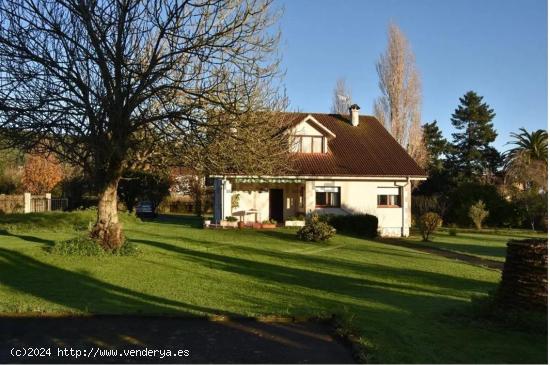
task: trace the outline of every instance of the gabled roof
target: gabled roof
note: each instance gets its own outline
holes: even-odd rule
[[[301,121],[304,121],[313,124],[311,125],[322,133],[331,137],[336,137],[336,135],[330,130],[321,123],[314,118],[311,114],[309,114]]]
[[[352,126],[348,116],[332,114],[308,113],[284,113],[290,124],[295,125],[310,117],[333,133],[336,137],[328,139],[329,153],[294,153],[291,160],[293,175],[307,176],[397,176],[425,177],[426,173],[409,155],[378,120],[372,116],[359,116],[359,126]]]

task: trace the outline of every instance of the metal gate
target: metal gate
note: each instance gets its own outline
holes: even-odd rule
[[[68,198],[53,198],[49,199],[44,197],[32,197],[31,200],[31,212],[36,213],[40,212],[55,211],[62,211],[67,209],[68,205]]]

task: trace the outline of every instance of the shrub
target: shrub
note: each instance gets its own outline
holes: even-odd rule
[[[457,236],[457,229],[455,228],[450,228],[449,231],[449,235],[452,236]]]
[[[68,240],[56,242],[52,248],[51,252],[55,254],[62,255],[92,256],[100,256],[106,253],[105,252],[98,242],[90,238],[87,234],[84,234]]]
[[[445,217],[448,206],[447,198],[439,195],[412,195],[412,204],[411,208],[412,216],[417,219],[426,213],[430,212],[434,212],[438,213],[441,217]]]
[[[22,174],[15,170],[9,171],[0,171],[0,194],[14,194],[18,191],[21,184],[20,175]]]
[[[339,232],[365,237],[373,238],[377,236],[378,226],[378,219],[376,216],[367,214],[354,214],[352,215],[332,215],[328,217],[328,223],[334,227]]]
[[[111,252],[111,254],[119,256],[132,256],[138,254],[139,252],[137,245],[127,240],[126,240],[124,244]]]
[[[438,227],[440,227],[442,220],[440,216],[436,213],[432,212],[429,212],[422,215],[419,219],[418,223],[418,227],[422,235],[423,241],[429,241],[430,235],[436,231]]]
[[[480,200],[470,207],[468,215],[473,222],[476,228],[479,230],[482,228],[483,221],[489,216],[489,211],[486,210],[486,208],[485,203],[481,200]]]
[[[111,251],[105,251],[97,241],[93,239],[86,233],[65,241],[59,241],[55,243],[51,250],[51,253],[66,256],[70,255],[77,256],[102,256],[111,254],[119,256],[128,256],[136,254],[138,251],[136,245],[127,241],[120,247]]]
[[[238,220],[238,218],[234,216],[226,216],[225,219],[226,221],[231,222],[237,222]]]
[[[516,227],[521,225],[521,218],[517,202],[511,201],[507,201],[495,185],[476,183],[463,183],[449,193],[449,208],[444,218],[447,223],[454,223],[460,226],[471,226],[471,220],[468,213],[471,206],[481,199],[486,205],[486,209],[492,213],[486,220],[485,225],[493,227]]]
[[[312,213],[309,217],[306,218],[306,223],[297,233],[298,239],[305,241],[310,241],[319,242],[328,240],[333,237],[336,232],[336,229],[326,222],[322,221],[316,213]]]
[[[277,224],[277,221],[273,219],[269,219],[268,220],[264,220],[263,219],[262,224]]]

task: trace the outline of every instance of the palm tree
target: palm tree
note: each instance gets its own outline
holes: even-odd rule
[[[546,164],[548,160],[548,135],[547,131],[540,129],[530,133],[524,128],[520,128],[520,133],[511,133],[511,137],[516,140],[508,143],[517,146],[507,151],[507,159],[512,161],[519,158],[524,162],[529,163],[532,161],[544,161]]]
[[[525,128],[521,128],[519,133],[511,133],[511,137],[515,139],[508,143],[516,146],[505,153],[505,170],[507,182],[517,187],[521,190],[527,190],[531,188],[541,189],[547,191],[548,142],[548,135],[547,131],[540,129],[530,133]]]

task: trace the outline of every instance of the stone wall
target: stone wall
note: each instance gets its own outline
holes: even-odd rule
[[[0,194],[0,214],[3,213],[9,214],[12,213],[24,213],[24,207],[25,203],[24,199],[24,195],[8,195]]]

